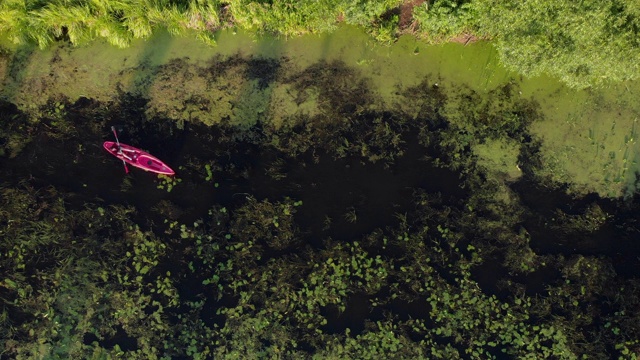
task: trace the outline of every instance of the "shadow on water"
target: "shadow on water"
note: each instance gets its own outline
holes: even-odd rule
[[[25,64],[28,64],[31,54],[38,48],[33,45],[22,45],[15,50],[11,55],[5,77],[1,82],[0,97],[9,101],[12,101],[22,85],[25,74]]]
[[[248,142],[218,143],[216,138],[222,134],[211,134],[209,129],[190,125],[182,153],[183,159],[192,154],[202,154],[201,160],[214,162],[223,169],[233,169],[214,174],[219,187],[215,188],[193,169],[186,187],[191,187],[198,197],[191,203],[201,215],[215,203],[225,206],[241,201],[250,194],[260,200],[280,201],[287,197],[304,202],[296,213],[296,224],[300,226],[306,241],[317,247],[328,237],[340,240],[350,240],[359,238],[375,229],[394,224],[389,222],[396,213],[404,213],[411,205],[414,188],[423,188],[430,192],[440,192],[453,199],[467,196],[459,185],[459,180],[456,174],[448,170],[434,167],[423,159],[426,151],[415,138],[408,138],[405,154],[389,169],[383,163],[376,164],[366,163],[358,158],[335,159],[329,154],[310,151],[297,158],[292,158],[274,149],[259,147]],[[273,167],[278,169],[278,175],[273,175]]]
[[[85,345],[89,345],[96,341],[100,346],[110,350],[114,348],[117,344],[121,351],[136,351],[138,348],[137,342],[135,337],[130,337],[122,327],[118,327],[115,334],[110,338],[105,340],[101,340],[96,336],[92,333],[86,333],[84,336],[83,341]]]
[[[139,58],[133,83],[132,82],[133,89],[127,89],[131,92],[136,92],[136,91],[144,97],[148,95],[149,89],[156,77],[154,70],[155,66],[163,61],[168,53],[175,39],[175,38],[166,32],[158,32],[145,41],[143,46],[143,50]]]
[[[437,168],[423,159],[426,151],[418,142],[415,137],[407,136],[407,147],[405,153],[388,169],[382,164],[365,163],[359,158],[347,158],[335,160],[324,153],[316,164],[309,154],[290,168],[288,178],[289,186],[295,188],[294,193],[306,205],[300,209],[298,223],[306,229],[305,236],[316,242],[328,237],[340,240],[356,239],[384,225],[394,225],[395,215],[405,213],[412,205],[414,188],[422,188],[431,193],[442,192],[446,197],[459,198],[466,196],[459,185],[457,174],[445,169]]]
[[[337,306],[333,305],[328,306],[324,309],[323,314],[327,320],[327,324],[324,330],[330,334],[339,334],[344,333],[347,328],[355,335],[360,334],[365,328],[365,320],[370,319],[370,313],[369,298],[366,294],[358,293],[350,296],[346,303],[344,311],[341,311]]]
[[[354,157],[335,160],[330,154],[317,154],[311,151],[298,158],[291,158],[278,151],[246,141],[231,141],[232,137],[203,126],[188,124],[180,130],[170,121],[144,119],[144,99],[124,96],[121,107],[114,107],[106,114],[90,118],[82,110],[101,106],[92,100],[83,98],[68,106],[68,117],[75,129],[74,134],[57,138],[55,133],[41,128],[29,145],[14,159],[3,158],[4,180],[13,183],[24,181],[35,187],[53,186],[65,193],[69,206],[81,208],[86,203],[133,205],[137,210],[141,225],[160,225],[165,218],[155,210],[161,200],[169,201],[181,209],[180,221],[187,224],[207,215],[207,211],[216,204],[233,208],[233,204],[243,202],[248,193],[260,200],[280,201],[287,197],[303,201],[303,206],[299,207],[296,220],[308,241],[317,246],[328,237],[345,240],[356,239],[377,228],[382,228],[410,206],[414,188],[421,188],[453,198],[465,196],[455,173],[431,165],[423,159],[426,151],[414,137],[408,136],[405,154],[388,169],[383,163],[371,164]],[[133,168],[125,175],[122,163],[103,150],[102,142],[113,138],[108,126],[112,124],[128,124],[120,134],[120,141],[144,149],[162,159],[177,170],[177,176],[181,181],[170,193],[157,187],[162,183],[156,175]],[[217,165],[222,170],[213,174],[214,181],[205,180],[204,166],[208,163]],[[277,165],[284,177],[274,176],[272,169]]]
[[[144,115],[145,99],[123,96],[121,104],[101,113],[102,104],[85,98],[67,106],[67,120],[73,124],[74,132],[70,134],[59,134],[53,129],[40,127],[32,142],[15,158],[0,157],[4,181],[14,185],[25,183],[36,188],[52,186],[62,193],[68,210],[84,208],[88,204],[95,206],[126,205],[136,207],[133,221],[161,236],[166,215],[159,210],[161,202],[168,202],[180,209],[177,221],[187,225],[206,216],[213,206],[226,206],[232,213],[236,206],[243,205],[249,195],[261,200],[280,201],[287,197],[303,201],[295,216],[305,242],[316,248],[322,247],[327,237],[342,241],[356,240],[376,229],[395,225],[399,220],[393,215],[412,211],[414,190],[419,188],[438,193],[453,203],[467,196],[456,173],[432,165],[425,158],[427,150],[419,144],[417,136],[406,134],[404,152],[392,165],[366,163],[360,156],[335,159],[332,155],[311,150],[299,157],[293,158],[268,146],[259,146],[249,141],[241,141],[223,130],[190,124],[179,130],[172,121],[160,119],[146,119]],[[176,169],[180,181],[171,192],[157,188],[162,182],[156,175],[134,168],[126,175],[122,163],[102,149],[102,141],[113,139],[108,127],[112,124],[127,124],[120,134],[120,141],[146,150],[162,159]],[[323,310],[328,317],[327,332],[342,332],[348,327],[356,334],[364,330],[366,319],[372,316],[366,294],[355,294],[347,301],[345,313],[330,307]],[[222,325],[224,318],[214,312],[222,303],[208,298],[202,316],[205,323]],[[122,333],[100,344],[107,347],[117,343],[134,350],[127,333]],[[212,180],[206,179],[205,164],[216,164]],[[196,287],[202,283],[198,280],[183,285]],[[90,335],[86,335],[85,343],[98,341]],[[197,299],[200,293],[192,293],[190,298]],[[235,299],[222,299],[231,305]]]
[[[576,199],[569,196],[564,189],[549,189],[540,186],[530,179],[524,179],[512,186],[519,195],[523,206],[527,208],[528,212],[522,225],[527,230],[531,237],[530,245],[536,253],[543,255],[549,254],[603,256],[610,257],[618,275],[625,277],[637,277],[640,273],[640,246],[638,228],[638,217],[640,213],[640,204],[638,197],[626,203],[601,198],[595,194],[590,194],[581,198]],[[604,224],[594,231],[578,231],[567,228],[559,216],[560,212],[570,216],[586,216],[587,208],[596,203],[603,211],[611,216]]]

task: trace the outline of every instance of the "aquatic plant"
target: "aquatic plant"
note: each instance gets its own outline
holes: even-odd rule
[[[357,213],[354,207],[349,207],[351,208],[348,208],[344,215],[344,218],[347,222],[354,223],[357,221]]]
[[[430,354],[430,350],[420,346],[414,346],[412,341],[407,334],[403,332],[401,328],[391,320],[386,319],[384,320],[379,320],[369,326],[367,330],[362,334],[352,335],[350,329],[346,329],[344,338],[340,337],[330,337],[325,347],[318,352],[317,357],[326,359],[341,358],[378,359],[382,357],[405,358],[428,358]],[[450,344],[447,348],[448,354],[448,359],[454,359],[455,350]],[[430,357],[433,358],[446,358],[444,357]]]
[[[267,200],[259,202],[254,197],[249,197],[245,205],[234,211],[233,218],[230,225],[230,233],[235,237],[241,241],[250,241],[276,249],[281,250],[294,245],[298,239],[296,238],[297,230],[294,223],[294,215],[296,212],[296,207],[301,205],[301,203],[288,198],[284,202],[278,203],[273,203]]]
[[[211,169],[211,165],[209,164],[205,164],[205,168],[206,174],[207,175],[205,179],[207,181],[211,181],[213,178],[213,174]]]
[[[158,184],[156,187],[159,189],[164,189],[168,192],[171,192],[173,188],[174,187],[178,184],[182,182],[182,179],[179,178],[175,176],[169,176],[161,174],[159,174],[158,177]]]
[[[0,100],[0,143],[3,144],[0,148],[0,156],[7,156],[11,158],[17,156],[20,151],[30,142],[32,138],[31,134],[35,125],[28,121],[28,117],[24,114],[18,111],[13,104]]]
[[[150,97],[145,110],[146,116],[150,118],[159,117],[165,117],[181,122],[187,121],[198,122],[208,125],[216,125],[226,122],[230,122],[246,129],[254,125],[258,118],[265,115],[251,114],[251,105],[264,106],[265,98],[255,101],[251,99],[245,100],[244,109],[242,118],[236,118],[233,111],[235,102],[242,97],[255,91],[258,96],[261,92],[252,88],[257,82],[252,85],[247,83],[247,79],[243,76],[248,70],[248,62],[238,57],[224,58],[215,56],[206,67],[195,67],[184,59],[176,59],[156,69],[157,77],[170,82],[170,87],[163,81],[155,81],[149,85],[147,92]],[[204,94],[201,89],[209,89]],[[244,125],[243,120],[250,121]]]

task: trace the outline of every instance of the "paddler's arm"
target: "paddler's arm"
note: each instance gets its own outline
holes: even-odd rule
[[[121,147],[118,147],[118,151],[117,153],[128,160],[132,161],[133,160],[132,158],[128,156],[123,152]]]

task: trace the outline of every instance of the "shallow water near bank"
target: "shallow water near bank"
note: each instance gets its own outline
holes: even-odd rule
[[[490,43],[427,45],[409,36],[404,36],[392,45],[378,44],[356,27],[344,26],[334,32],[321,35],[308,35],[291,39],[282,39],[227,30],[216,35],[217,47],[208,47],[189,37],[173,37],[161,31],[148,40],[136,40],[129,49],[117,49],[99,42],[76,48],[61,45],[42,51],[24,48],[19,55],[5,61],[1,96],[19,106],[23,111],[33,111],[50,97],[67,96],[72,102],[82,96],[106,102],[118,92],[129,92],[142,96],[163,96],[150,93],[154,85],[166,81],[157,78],[156,68],[180,58],[193,66],[203,66],[216,56],[227,57],[234,56],[277,59],[285,59],[292,68],[303,69],[319,61],[329,62],[338,60],[355,69],[367,78],[379,99],[380,107],[391,106],[402,100],[397,91],[417,85],[426,78],[455,93],[455,87],[466,87],[481,94],[510,82],[518,85],[521,97],[538,103],[544,118],[531,125],[531,134],[541,141],[541,155],[544,162],[539,174],[554,182],[570,184],[568,190],[581,194],[596,192],[604,197],[633,196],[636,173],[640,170],[635,156],[640,150],[636,137],[640,108],[636,99],[640,89],[638,81],[587,90],[571,90],[554,79],[544,76],[527,79],[506,70],[500,65],[497,54]],[[178,83],[169,85],[195,95],[205,89]],[[190,121],[186,110],[182,118],[173,120]],[[284,104],[287,111],[297,111],[295,107]]]

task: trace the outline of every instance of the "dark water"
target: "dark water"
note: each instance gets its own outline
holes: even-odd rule
[[[468,196],[455,172],[434,166],[425,159],[426,149],[420,145],[416,136],[406,134],[404,153],[393,165],[373,164],[358,157],[337,158],[325,152],[313,150],[294,158],[267,146],[260,146],[251,141],[231,141],[234,137],[222,130],[191,124],[179,129],[169,121],[149,121],[143,117],[144,101],[129,98],[124,108],[102,118],[88,118],[84,110],[98,105],[89,99],[82,99],[69,107],[69,119],[73,124],[73,132],[64,135],[42,125],[30,144],[14,159],[0,158],[4,182],[13,185],[21,184],[38,188],[53,187],[63,196],[67,210],[80,209],[86,206],[128,205],[136,209],[131,220],[162,237],[168,215],[162,211],[162,204],[169,203],[176,216],[171,219],[187,225],[207,216],[213,206],[226,207],[231,211],[246,202],[249,195],[259,200],[280,201],[287,197],[304,202],[296,210],[295,220],[306,246],[322,248],[325,240],[350,241],[357,240],[375,230],[397,225],[399,221],[395,215],[413,211],[414,191],[419,188],[431,193],[439,193],[446,202],[455,203]],[[103,149],[102,142],[114,139],[110,129],[112,125],[119,129],[119,141],[144,149],[169,164],[181,181],[169,192],[157,187],[163,182],[156,175],[131,167],[127,175],[121,162]],[[336,334],[350,328],[355,335],[364,330],[365,319],[382,319],[382,308],[370,309],[366,294],[354,294],[348,301],[344,313],[330,306],[323,310],[328,320],[325,331]],[[202,314],[205,324],[224,326],[225,316],[215,315],[220,306],[232,306],[238,300],[225,296],[220,302],[212,298],[206,300]],[[177,284],[181,298],[196,300],[202,293],[202,278],[193,276]],[[99,344],[110,349],[116,344],[125,349],[135,350],[135,340],[122,331]],[[414,304],[389,304],[386,309],[417,315]],[[214,167],[212,180],[206,181],[205,163]],[[88,334],[84,341],[88,344],[98,339]],[[355,219],[344,216],[349,212],[355,212]]]
[[[69,118],[75,131],[64,135],[43,125],[38,128],[33,140],[15,159],[1,158],[2,182],[14,186],[22,184],[36,188],[55,187],[64,197],[68,209],[87,206],[130,205],[137,209],[133,221],[161,235],[167,215],[161,209],[161,204],[169,203],[178,215],[172,218],[186,225],[204,217],[213,206],[224,206],[232,211],[249,197],[279,201],[287,197],[304,202],[297,210],[296,221],[306,243],[317,250],[328,237],[340,241],[355,240],[375,230],[397,225],[395,214],[413,211],[414,189],[440,194],[448,204],[462,204],[469,195],[461,186],[459,175],[453,171],[436,167],[424,158],[429,150],[419,144],[416,137],[406,134],[405,154],[389,167],[382,163],[373,164],[358,157],[336,159],[331,154],[313,150],[295,158],[267,146],[259,146],[259,141],[237,140],[227,132],[192,124],[179,129],[171,121],[149,120],[144,117],[144,100],[130,98],[122,109],[95,118],[87,117],[85,110],[101,105],[89,99],[82,99],[69,107]],[[527,212],[521,224],[531,236],[531,247],[537,254],[592,255],[610,257],[618,275],[636,278],[640,272],[640,242],[637,220],[640,211],[637,198],[624,203],[604,200],[592,195],[579,199],[570,198],[563,190],[548,190],[526,178],[513,186]],[[328,321],[324,329],[327,333],[341,333],[348,327],[355,335],[364,330],[366,321],[380,319],[389,312],[401,318],[428,318],[428,305],[419,301],[409,302],[397,300],[379,308],[370,308],[368,295],[356,293],[349,298],[344,313],[330,306],[322,310]],[[120,141],[147,150],[174,168],[180,181],[170,192],[157,188],[162,182],[156,175],[133,168],[125,175],[122,163],[102,148],[102,141],[112,140],[111,124],[121,128]],[[559,209],[570,215],[583,215],[587,206],[595,203],[612,216],[602,228],[590,233],[559,232],[551,221]],[[474,271],[482,287],[493,293],[501,292],[497,282],[506,276],[499,260],[487,263]],[[560,277],[558,270],[543,268],[527,276],[514,280],[526,284],[529,295],[543,293],[546,285]],[[225,298],[221,302],[210,299],[205,302],[203,316],[206,324],[223,323],[224,316],[213,315],[222,302],[233,303],[234,299]],[[104,347],[120,346],[133,350],[132,339],[123,331],[102,343]],[[182,296],[188,300],[190,291],[201,285],[201,278],[178,284]],[[206,181],[205,163],[214,166],[213,179]],[[351,211],[356,213],[355,220],[344,215]],[[85,342],[97,340],[89,337]]]
[[[411,135],[406,136],[405,154],[389,167],[381,163],[373,164],[358,157],[336,159],[330,153],[310,151],[295,159],[267,146],[259,146],[256,141],[231,141],[229,134],[203,126],[189,124],[179,130],[172,121],[148,120],[144,117],[145,99],[125,97],[120,107],[96,117],[88,117],[88,112],[104,105],[84,97],[68,107],[68,120],[72,122],[74,131],[65,135],[52,130],[45,119],[36,131],[30,144],[14,159],[0,158],[3,182],[11,184],[27,184],[36,188],[53,186],[62,193],[71,208],[93,203],[99,206],[114,204],[131,205],[137,209],[137,220],[141,225],[160,226],[166,217],[157,209],[160,201],[166,201],[179,210],[178,221],[188,224],[206,216],[208,210],[215,205],[230,207],[244,202],[248,196],[276,201],[289,197],[303,202],[296,215],[296,222],[309,243],[319,247],[323,239],[351,240],[356,239],[378,228],[395,225],[395,214],[411,211],[413,190],[419,188],[431,193],[439,193],[454,203],[469,196],[461,189],[458,174],[442,168],[437,168],[424,159],[427,150]],[[637,220],[640,213],[637,198],[622,202],[600,199],[595,194],[579,199],[570,198],[562,189],[553,190],[542,187],[526,177],[511,187],[520,195],[522,205],[528,209],[522,226],[531,234],[531,247],[539,254],[575,254],[608,256],[613,259],[618,273],[625,276],[636,276],[640,270],[640,244]],[[103,150],[102,141],[113,140],[110,125],[120,128],[120,141],[146,150],[163,160],[175,169],[181,182],[169,192],[157,188],[161,182],[155,174],[132,168],[126,175],[122,163]],[[551,225],[558,209],[569,215],[584,213],[586,206],[596,203],[612,217],[604,226],[592,233],[562,233]],[[213,180],[206,182],[204,164],[214,165]],[[3,106],[3,112],[18,112],[14,108]],[[355,213],[355,219],[347,219],[347,212]],[[274,167],[279,176],[272,176]]]
[[[640,275],[640,228],[638,222],[640,218],[640,197],[624,200],[616,200],[602,199],[596,194],[591,194],[577,199],[568,196],[564,189],[549,189],[540,186],[528,178],[513,185],[513,189],[519,194],[522,204],[527,210],[522,226],[527,230],[531,237],[531,247],[538,254],[561,254],[567,256],[578,254],[589,256],[603,256],[611,258],[617,274],[624,277],[636,277]],[[563,231],[558,224],[558,210],[570,216],[577,216],[585,214],[587,207],[595,203],[611,216],[604,224],[595,231]]]
[[[97,106],[90,99],[81,99],[70,107],[69,120],[73,122],[74,133],[61,135],[42,126],[28,146],[14,159],[1,158],[3,181],[14,184],[23,182],[37,188],[51,186],[63,193],[70,209],[92,203],[101,206],[116,204],[131,205],[137,209],[136,221],[143,225],[158,226],[164,222],[164,217],[157,209],[161,201],[170,202],[180,215],[178,221],[188,224],[206,216],[209,209],[215,205],[230,207],[244,202],[248,196],[276,201],[289,197],[304,202],[297,210],[296,221],[308,241],[317,246],[327,237],[343,240],[356,239],[376,229],[395,224],[395,214],[405,212],[411,208],[413,191],[417,188],[442,194],[453,201],[466,197],[456,173],[434,166],[424,159],[426,150],[415,137],[407,136],[405,154],[389,168],[382,163],[374,164],[355,157],[337,159],[327,153],[310,151],[295,159],[267,146],[261,147],[250,141],[229,141],[229,135],[204,126],[188,125],[179,130],[171,121],[147,121],[143,114],[144,104],[142,100],[129,99],[125,107],[108,119],[91,119],[82,113],[83,108]],[[173,167],[180,182],[170,192],[157,188],[162,182],[157,175],[131,167],[127,175],[121,162],[102,148],[102,142],[114,139],[110,129],[112,125],[121,130],[118,135],[121,142],[146,150]],[[206,181],[205,163],[214,165],[213,180]],[[347,219],[347,212],[355,212],[356,219]],[[271,175],[273,167],[278,169],[278,176]],[[332,225],[325,226],[328,218]]]

